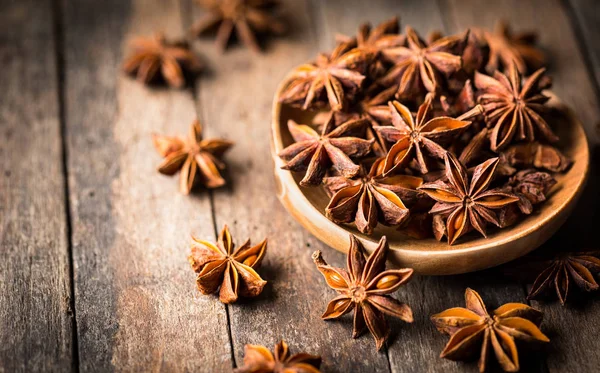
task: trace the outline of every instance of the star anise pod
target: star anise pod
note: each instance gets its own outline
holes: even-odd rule
[[[244,365],[234,370],[234,373],[320,373],[319,369],[322,357],[305,353],[301,353],[290,355],[287,343],[282,340],[275,347],[274,354],[265,347],[260,345],[245,345],[244,350]]]
[[[334,111],[339,111],[344,107],[347,96],[355,94],[361,86],[365,77],[366,68],[373,56],[359,49],[351,47],[351,43],[340,43],[329,56],[322,53],[318,55],[315,62],[302,65],[293,70],[286,80],[285,86],[281,93],[280,102],[301,107],[305,110],[322,106],[322,102],[328,102],[330,109]]]
[[[406,34],[408,47],[401,46],[381,51],[384,58],[395,63],[388,73],[379,80],[382,85],[389,86],[398,84],[397,97],[402,98],[412,98],[424,92],[436,92],[445,86],[443,79],[458,71],[461,67],[461,57],[452,53],[460,43],[464,43],[467,34],[459,36],[452,36],[441,38],[428,45],[423,41],[411,27],[407,25]]]
[[[220,301],[227,304],[236,302],[239,295],[246,297],[255,297],[261,293],[266,283],[255,270],[260,264],[266,252],[267,246],[266,239],[257,245],[251,247],[249,239],[236,250],[227,226],[225,225],[219,236],[216,244],[193,237],[191,253],[188,259],[193,269],[198,275],[196,282],[198,288],[202,294],[213,294],[220,288],[219,295]]]
[[[343,43],[348,42],[356,46],[356,48],[368,54],[373,56],[373,61],[369,69],[369,76],[373,79],[380,77],[385,71],[384,61],[382,59],[382,51],[401,46],[405,44],[405,36],[397,33],[399,32],[399,21],[398,17],[394,17],[381,23],[373,28],[370,23],[365,23],[359,26],[356,38],[340,35],[336,35],[336,40]]]
[[[457,361],[467,360],[479,355],[479,371],[484,373],[489,353],[493,351],[498,362],[504,371],[511,372],[519,371],[519,360],[517,347],[515,340],[528,343],[550,341],[539,329],[543,314],[539,311],[524,304],[518,303],[508,303],[494,310],[492,314],[488,314],[484,303],[478,293],[468,287],[465,293],[466,308],[458,307],[452,308],[432,316],[431,320],[440,332],[450,335],[450,339],[439,357]]]
[[[599,252],[588,253],[580,252],[573,252],[571,253],[559,253],[537,277],[528,295],[528,299],[536,299],[553,288],[558,296],[560,303],[564,305],[567,300],[568,293],[573,281],[578,288],[588,292],[598,290],[599,286],[594,277],[596,275],[600,273],[600,259],[598,258]]]
[[[225,169],[225,164],[219,159],[234,143],[221,139],[203,139],[201,124],[197,120],[192,123],[188,137],[184,139],[177,137],[171,137],[153,134],[153,142],[156,149],[164,159],[157,169],[160,173],[171,176],[180,171],[180,192],[188,195],[197,180],[207,188],[216,188],[224,185],[225,181],[221,175],[221,170]]]
[[[385,262],[389,247],[385,236],[382,237],[377,247],[369,257],[365,260],[365,250],[356,237],[350,234],[350,246],[347,259],[347,270],[330,266],[324,261],[319,250],[313,253],[313,260],[329,286],[341,295],[330,301],[325,312],[321,317],[326,320],[336,319],[354,310],[354,317],[353,338],[357,338],[367,327],[375,339],[378,350],[382,348],[389,336],[389,328],[384,314],[399,318],[406,322],[413,322],[412,312],[409,306],[396,300],[389,295],[397,290],[400,286],[409,281],[413,274],[413,270],[407,268],[403,269],[385,270]]]
[[[307,172],[300,183],[302,186],[319,185],[322,181],[327,171],[331,166],[345,177],[352,178],[358,174],[360,167],[353,162],[351,158],[361,158],[369,153],[374,140],[366,140],[355,136],[363,136],[367,120],[354,120],[346,122],[337,127],[332,114],[325,124],[320,135],[308,125],[298,124],[291,120],[288,123],[289,131],[296,142],[281,151],[278,156],[288,163],[281,168],[295,172]]]
[[[197,3],[209,12],[205,15],[192,26],[192,33],[197,36],[216,30],[216,44],[221,50],[225,50],[232,36],[234,29],[238,39],[248,47],[257,52],[261,52],[261,48],[257,40],[256,34],[264,34],[268,33],[277,34],[281,34],[285,32],[285,25],[276,18],[273,14],[273,9],[279,5],[279,1],[275,0],[197,0]]]
[[[382,138],[393,144],[387,154],[383,172],[385,177],[400,168],[405,167],[414,159],[418,169],[423,175],[429,171],[427,156],[439,159],[443,158],[446,151],[443,146],[455,138],[472,123],[467,120],[479,114],[481,109],[479,106],[455,119],[447,117],[439,117],[427,120],[432,104],[432,95],[427,95],[424,103],[420,106],[415,119],[409,109],[397,101],[388,103],[393,126],[384,126],[376,128]]]
[[[186,42],[168,42],[162,34],[157,34],[152,37],[137,37],[131,41],[132,54],[123,62],[123,70],[128,74],[136,76],[137,80],[146,84],[155,82],[161,78],[171,87],[179,88],[184,86],[186,76],[192,75],[200,72],[203,68],[203,62],[192,52]]]
[[[559,140],[541,114],[547,108],[543,105],[550,99],[541,93],[543,89],[548,88],[548,81],[543,80],[545,69],[540,69],[534,73],[522,83],[522,75],[518,72],[516,64],[511,64],[508,70],[508,76],[498,71],[494,72],[494,78],[475,71],[474,83],[479,92],[478,102],[483,106],[488,127],[493,127],[490,139],[492,151],[497,151],[509,145],[515,137],[519,140],[534,141],[536,137],[536,132],[542,135],[547,141],[554,142]]]
[[[501,66],[507,68],[515,64],[520,72],[524,74],[530,71],[538,69],[545,66],[546,59],[544,54],[540,49],[535,47],[537,36],[535,32],[524,32],[513,34],[505,21],[499,21],[496,25],[494,32],[484,31],[484,37],[488,44],[489,48],[489,55],[486,70],[492,72],[499,70]]]
[[[455,243],[457,239],[474,228],[486,237],[486,223],[492,223],[497,226],[501,225],[494,210],[500,209],[518,201],[518,197],[501,189],[488,189],[493,179],[498,162],[498,158],[489,159],[476,167],[470,180],[468,178],[466,169],[453,154],[448,152],[445,157],[446,175],[447,181],[440,180],[422,185],[419,189],[426,193],[437,202],[429,213],[446,217],[446,231],[449,245]]]
[[[337,223],[354,223],[359,231],[370,236],[378,223],[388,226],[397,226],[405,222],[409,215],[409,211],[403,199],[415,203],[421,193],[416,190],[423,182],[422,178],[406,175],[401,175],[386,177],[380,175],[384,160],[380,158],[373,163],[369,173],[355,180],[340,176],[328,177],[324,179],[324,184],[333,194],[326,210],[327,217]]]

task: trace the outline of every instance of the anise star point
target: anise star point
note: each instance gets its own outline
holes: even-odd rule
[[[221,174],[226,165],[219,158],[234,144],[228,141],[220,139],[204,139],[202,133],[202,125],[196,120],[191,124],[189,133],[187,138],[173,137],[153,134],[153,142],[156,149],[164,159],[157,169],[161,173],[170,176],[180,171],[180,192],[186,195],[190,193],[197,180],[204,186],[209,189],[221,187],[227,183]]]
[[[236,249],[227,225],[225,225],[219,236],[216,244],[193,237],[192,242],[191,254],[188,259],[194,271],[198,274],[196,282],[199,290],[202,294],[212,294],[218,291],[220,301],[227,304],[236,302],[240,295],[246,297],[256,297],[261,293],[266,283],[255,270],[261,263],[267,248],[267,239],[255,246],[250,246],[249,240]]]
[[[536,342],[546,343],[550,341],[539,329],[543,314],[539,311],[522,303],[508,303],[496,309],[490,315],[478,293],[467,287],[465,294],[466,308],[459,307],[451,308],[432,316],[431,320],[440,332],[450,335],[450,339],[439,357],[457,361],[467,360],[479,355],[479,372],[485,372],[489,355],[492,351],[503,370],[509,372],[519,372],[519,359],[517,347],[515,340],[529,343]]]
[[[347,258],[347,270],[330,266],[323,260],[320,250],[312,254],[313,260],[329,286],[341,295],[330,301],[325,312],[321,317],[326,320],[336,319],[354,310],[354,322],[352,338],[356,338],[361,335],[364,329],[368,329],[376,341],[377,351],[383,347],[389,336],[389,328],[385,318],[385,314],[398,318],[406,322],[413,322],[412,311],[409,306],[396,300],[389,295],[411,279],[414,270],[408,268],[396,269],[385,269],[387,253],[389,249],[386,237],[382,237],[377,247],[369,257],[365,259],[365,251],[362,245],[355,236],[350,235],[350,246]]]
[[[184,86],[186,82],[186,76],[199,73],[203,68],[203,63],[195,54],[191,52],[189,46],[183,42],[168,42],[162,34],[157,34],[152,37],[137,37],[131,41],[132,53],[123,63],[123,69],[127,74],[135,76],[137,80],[147,84],[155,82],[161,77],[170,87],[180,88]]]

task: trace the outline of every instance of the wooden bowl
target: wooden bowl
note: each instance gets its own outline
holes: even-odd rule
[[[372,236],[363,235],[352,225],[338,225],[323,215],[329,199],[323,187],[303,188],[298,183],[302,176],[280,168],[286,163],[276,155],[293,141],[287,127],[288,118],[300,123],[309,123],[315,113],[305,112],[279,103],[280,87],[275,97],[273,107],[271,152],[274,159],[278,198],[292,216],[321,241],[334,249],[345,252],[349,244],[349,232],[358,237],[369,251],[374,249],[381,236],[386,235],[390,246],[390,259],[394,265],[412,268],[420,274],[433,275],[459,274],[493,267],[520,257],[540,246],[554,234],[569,216],[583,190],[588,175],[589,155],[587,139],[581,124],[571,111],[562,105],[554,95],[548,103],[565,115],[560,127],[554,126],[561,139],[560,149],[574,163],[566,173],[554,175],[558,182],[553,188],[547,201],[537,206],[534,212],[513,226],[505,229],[490,230],[487,239],[472,233],[462,238],[459,243],[451,246],[445,241],[439,242],[432,238],[421,240],[408,237],[395,229],[378,225]]]

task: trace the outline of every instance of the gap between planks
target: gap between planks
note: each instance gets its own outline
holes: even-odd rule
[[[71,207],[69,177],[67,138],[66,108],[65,89],[65,78],[66,74],[65,69],[66,62],[64,56],[64,20],[62,12],[61,0],[48,0],[52,11],[53,30],[52,37],[54,38],[57,85],[57,100],[60,130],[61,158],[64,181],[64,207],[66,219],[67,251],[69,264],[68,268],[69,280],[69,308],[71,317],[72,331],[72,363],[71,367],[73,372],[79,372],[79,349],[77,319],[75,303],[75,289],[73,245]]]

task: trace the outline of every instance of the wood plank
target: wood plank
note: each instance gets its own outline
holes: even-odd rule
[[[71,290],[67,220],[65,204],[65,178],[63,170],[56,57],[51,2],[25,1],[0,1],[0,23],[3,29],[0,39],[0,59],[3,63],[0,78],[0,238],[2,257],[0,261],[0,372],[53,371],[73,371],[73,322],[70,296]]]
[[[593,71],[595,78],[596,86],[600,86],[600,11],[598,2],[594,0],[569,0],[568,2],[575,18],[572,25],[575,30],[579,32],[583,40],[583,53],[587,55],[590,66]],[[596,133],[600,133],[600,122],[596,122]]]
[[[271,104],[277,86],[291,68],[313,58],[317,51],[311,24],[320,22],[307,16],[314,13],[309,1],[286,0],[283,5],[287,15],[293,22],[292,35],[278,40],[271,39],[267,54],[257,55],[239,46],[234,46],[222,55],[216,52],[211,40],[198,41],[195,46],[209,57],[215,78],[201,81],[198,90],[200,112],[210,134],[229,138],[237,143],[229,157],[230,188],[215,191],[215,211],[218,228],[228,223],[238,244],[250,236],[254,243],[268,236],[269,248],[260,272],[269,283],[264,292],[258,299],[242,301],[229,307],[236,364],[241,365],[244,345],[248,343],[261,344],[271,347],[280,339],[286,339],[294,351],[302,350],[323,355],[323,371],[358,372],[389,371],[385,354],[376,352],[374,342],[368,334],[357,340],[351,340],[351,318],[346,318],[341,322],[326,322],[319,319],[328,301],[336,295],[326,285],[311,260],[311,253],[317,249],[323,250],[327,260],[336,265],[345,266],[345,256],[324,246],[294,221],[277,200],[270,151]],[[195,17],[201,16],[201,10],[195,9]]]
[[[513,301],[521,302],[525,301],[523,287],[518,284],[499,283],[493,271],[484,271],[474,274],[446,277],[417,277],[406,286],[396,293],[397,298],[407,302],[413,309],[415,320],[413,324],[408,325],[398,321],[393,324],[393,330],[396,335],[388,353],[391,368],[393,372],[450,372],[477,371],[477,364],[455,363],[438,357],[448,339],[436,331],[429,319],[431,315],[451,307],[464,306],[464,292],[467,287],[471,287],[478,291],[486,302],[490,311],[505,303]],[[402,30],[407,25],[414,27],[423,37],[435,30],[447,32],[442,14],[437,1],[401,2],[390,0],[377,0],[367,2],[357,0],[344,2],[334,1],[321,2],[324,16],[327,20],[327,25],[324,29],[330,40],[337,31],[352,36],[356,31],[359,24],[366,21],[376,24],[395,15],[400,17]],[[541,370],[539,363],[522,360],[523,371],[533,372]]]
[[[114,0],[106,1],[86,0],[63,5],[66,42],[66,110],[71,197],[72,204],[76,306],[82,371],[192,371],[217,372],[230,370],[231,360],[225,307],[215,298],[201,296],[195,288],[195,276],[187,261],[191,233],[200,236],[213,235],[210,194],[203,192],[188,197],[178,194],[178,179],[160,175],[155,171],[160,159],[153,148],[151,137],[152,132],[184,136],[196,114],[191,91],[149,89],[122,75],[119,68],[129,37],[164,31],[169,38],[184,36],[178,0]]]
[[[502,18],[510,19],[520,29],[537,29],[540,33],[540,44],[548,51],[551,63],[549,72],[554,81],[553,91],[565,102],[574,109],[586,128],[593,155],[590,178],[582,199],[572,217],[550,242],[541,249],[557,248],[567,250],[581,249],[586,247],[597,248],[595,236],[590,233],[597,229],[598,209],[600,202],[597,191],[600,184],[600,173],[596,166],[600,160],[598,153],[598,134],[595,130],[600,112],[597,105],[598,99],[593,86],[593,78],[589,75],[567,16],[558,1],[537,0],[528,2],[518,1],[486,2],[449,0],[447,4],[448,10],[448,21],[454,31],[473,25],[492,27],[496,20]],[[595,341],[600,329],[595,321],[600,315],[600,304],[596,303],[587,304],[582,307],[562,307],[557,303],[546,303],[532,302],[536,307],[540,307],[546,314],[546,321],[544,327],[548,332],[553,344],[547,362],[550,372],[570,372],[595,371],[600,364],[600,356]]]

